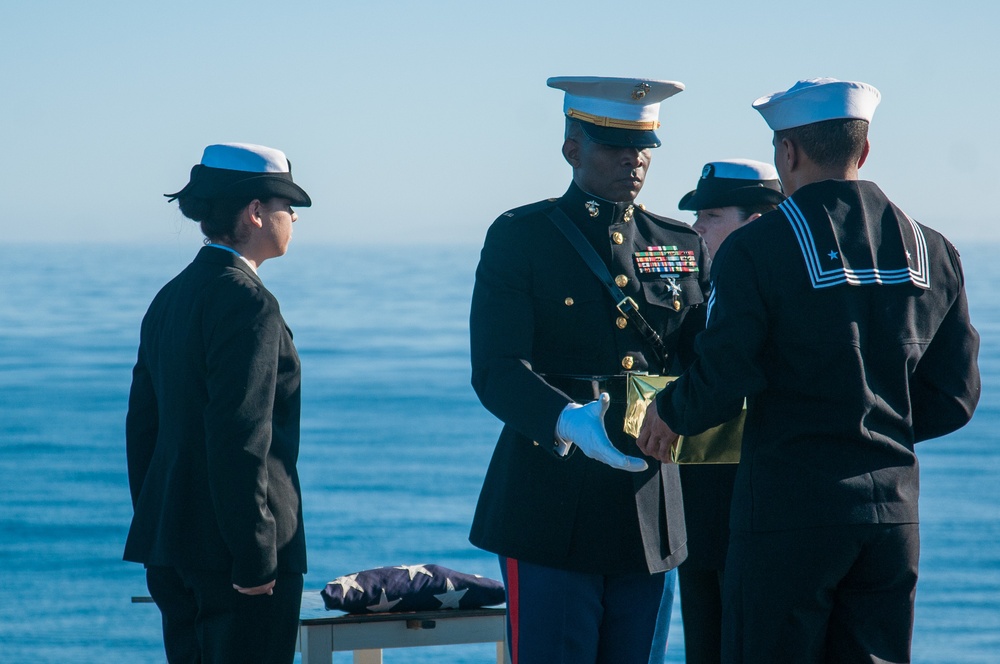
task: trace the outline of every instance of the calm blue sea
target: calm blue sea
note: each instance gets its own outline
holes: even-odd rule
[[[496,559],[467,543],[468,528],[499,423],[480,406],[469,385],[467,318],[478,247],[411,247],[370,252],[354,247],[293,246],[287,257],[264,264],[260,275],[278,298],[295,337],[303,365],[303,435],[300,461],[310,565],[305,588],[317,591],[336,576],[375,566],[432,563],[499,578]],[[163,662],[158,612],[153,605],[131,605],[130,596],[146,594],[142,567],[120,561],[131,510],[125,470],[123,422],[140,318],[157,289],[191,260],[197,246],[141,247],[0,246],[0,662]],[[1000,662],[1000,362],[1000,301],[993,287],[1000,279],[999,247],[970,246],[963,249],[974,321],[983,336],[984,399],[971,425],[948,438],[922,444],[922,550],[914,644],[914,662],[947,664]],[[492,645],[386,651],[386,663],[489,662],[494,656]],[[684,661],[679,611],[675,611],[669,661]]]

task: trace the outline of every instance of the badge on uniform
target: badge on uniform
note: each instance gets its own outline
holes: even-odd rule
[[[680,250],[675,246],[655,246],[647,247],[647,251],[635,252],[634,256],[638,271],[643,274],[658,273],[663,278],[675,277],[699,272],[694,250]]]
[[[693,250],[680,250],[675,246],[649,246],[646,251],[635,252],[634,256],[639,274],[656,274],[661,278],[666,280],[672,297],[672,305],[675,311],[679,311],[682,307],[681,299],[682,289],[676,278],[689,274],[696,273],[700,270]]]

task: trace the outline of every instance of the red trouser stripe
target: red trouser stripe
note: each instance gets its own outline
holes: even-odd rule
[[[508,557],[506,561],[507,583],[507,604],[508,620],[511,632],[509,645],[511,660],[511,664],[518,664],[519,618],[519,589],[517,560]]]

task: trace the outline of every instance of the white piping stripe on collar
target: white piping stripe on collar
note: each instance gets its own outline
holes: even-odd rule
[[[706,320],[705,325],[708,326],[708,323],[711,318],[711,315],[716,296],[716,288],[713,282],[711,289],[708,300],[706,312]]]
[[[881,270],[874,268],[859,270],[843,267],[830,270],[823,270],[812,232],[801,211],[790,197],[779,206],[791,225],[803,255],[813,288],[823,288],[846,283],[850,285],[877,284],[896,284],[910,281],[921,288],[930,288],[929,277],[927,270],[928,252],[925,239],[919,227],[909,216],[904,213],[914,232],[917,252],[916,269],[910,267],[891,270]]]

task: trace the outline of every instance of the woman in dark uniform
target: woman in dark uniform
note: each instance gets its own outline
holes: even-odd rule
[[[722,582],[728,548],[730,507],[737,464],[691,464],[680,466],[680,474],[688,539],[688,559],[678,567],[686,660],[686,664],[713,664],[721,661]],[[749,160],[728,160],[708,163],[704,167],[696,189],[685,195],[679,203],[679,209],[696,211],[696,220],[693,227],[704,240],[709,252],[713,257],[730,233],[773,209],[784,200],[776,170],[770,164]]]
[[[280,150],[247,144],[223,144],[206,147],[201,163],[193,167],[189,184],[169,198],[178,200],[182,214],[200,223],[207,240],[193,262],[158,292],[143,319],[128,408],[126,431],[129,480],[134,513],[123,558],[146,565],[148,589],[161,611],[167,660],[172,662],[292,662],[306,561],[299,482],[296,470],[299,440],[300,364],[292,339],[275,299],[256,274],[261,262],[285,254],[297,216],[291,206],[310,206],[310,196],[292,181],[289,163]]]

